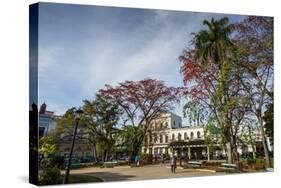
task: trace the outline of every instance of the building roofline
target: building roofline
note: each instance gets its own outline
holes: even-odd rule
[[[196,126],[192,127],[188,126],[182,127],[173,128],[170,130],[186,130],[191,129],[204,128],[203,124],[202,126]]]

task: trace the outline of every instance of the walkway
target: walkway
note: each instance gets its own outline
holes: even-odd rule
[[[95,176],[100,178],[104,180],[105,181],[126,181],[137,180],[158,179],[162,179],[180,177],[186,177],[205,176],[216,175],[225,174],[223,173],[218,173],[206,170],[194,169],[181,169],[177,168],[176,173],[177,174],[171,174],[169,166],[153,165],[149,165],[147,166],[139,167],[135,167],[131,168],[127,166],[123,166],[111,168],[89,168],[77,169],[71,170],[71,174],[87,174]]]

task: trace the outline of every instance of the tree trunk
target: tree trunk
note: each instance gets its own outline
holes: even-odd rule
[[[252,144],[253,152],[253,159],[256,160],[256,148],[255,144]]]
[[[234,135],[233,134],[232,129],[229,125],[227,128],[228,129],[227,131],[228,133],[226,138],[227,140],[226,146],[228,159],[228,163],[235,163],[239,161],[239,155],[237,149],[236,140]]]
[[[227,155],[227,159],[228,163],[232,163],[233,161],[232,157],[233,155],[232,156],[231,144],[232,143],[228,142],[226,144]]]
[[[103,155],[103,160],[105,163],[108,159],[108,151],[106,150],[104,150]]]
[[[138,155],[141,145],[141,142],[136,141],[133,145],[132,152],[131,150],[130,162],[134,162],[135,156]]]
[[[232,147],[232,151],[233,157],[232,158],[234,163],[238,163],[239,161],[239,154],[237,148],[236,140],[235,136],[232,136],[232,145],[231,143]]]
[[[268,148],[266,141],[266,137],[263,124],[263,120],[261,114],[258,115],[258,116],[260,127],[262,140],[262,144],[263,146],[266,163],[266,165],[267,169],[271,165],[270,160]]]
[[[97,156],[96,145],[94,144],[92,148],[93,156],[94,161],[97,161]]]

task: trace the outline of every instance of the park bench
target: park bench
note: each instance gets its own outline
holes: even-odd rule
[[[109,162],[105,162],[103,163],[103,167],[108,168],[113,168],[117,163],[117,161],[107,161]]]
[[[201,167],[202,166],[202,162],[198,161],[188,161],[187,165],[188,163],[188,166],[193,167]]]
[[[238,165],[237,164],[227,163],[222,163],[219,168],[220,169],[221,169],[227,172],[238,172],[239,170]]]
[[[89,166],[94,165],[95,164],[91,162],[89,163],[73,163],[71,164],[71,168],[75,169]]]

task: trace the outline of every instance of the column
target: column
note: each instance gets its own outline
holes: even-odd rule
[[[209,162],[210,160],[210,155],[209,146],[207,146],[207,158]]]
[[[191,157],[191,149],[192,148],[188,147],[188,158],[190,161]]]
[[[171,157],[172,153],[172,147],[168,147],[167,149],[168,151],[168,153]]]

